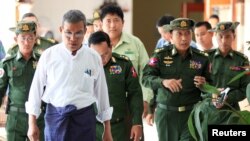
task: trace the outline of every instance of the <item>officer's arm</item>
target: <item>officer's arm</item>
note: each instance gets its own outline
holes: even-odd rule
[[[150,58],[149,62],[145,67],[143,71],[142,84],[147,87],[151,88],[153,90],[157,90],[157,89],[162,87],[162,80],[159,75],[160,75],[160,71],[159,62],[160,61],[156,54],[154,55]]]
[[[250,80],[250,76],[248,75],[242,77],[238,80],[238,84],[235,84],[238,86],[234,86],[234,83],[230,84],[231,85],[227,86],[231,88],[229,92],[228,91],[228,96],[226,101],[230,104],[236,104],[240,101],[246,98],[246,90],[248,83],[249,85]],[[243,63],[240,65],[245,66],[249,66],[249,64],[248,59],[245,59]],[[240,71],[239,73],[241,73]]]
[[[126,68],[126,89],[128,96],[128,103],[131,114],[132,116],[133,114],[132,120],[132,124],[135,125],[142,125],[142,118],[141,118],[143,110],[143,101],[141,85],[140,85],[138,76],[131,62],[130,61],[126,64],[128,64]]]

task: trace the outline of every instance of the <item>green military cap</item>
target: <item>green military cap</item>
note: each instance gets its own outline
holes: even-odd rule
[[[96,20],[100,19],[100,14],[98,10],[95,10],[93,14],[93,21]]]
[[[182,29],[180,30],[184,29],[182,30],[189,29],[193,29],[193,27],[195,23],[192,19],[186,18],[178,18],[170,22],[170,24],[168,28],[171,30],[178,29]]]
[[[19,34],[22,33],[27,33],[36,32],[36,28],[37,26],[35,22],[28,22],[20,21],[19,23],[18,21],[16,28],[15,29],[15,33]]]
[[[171,26],[168,24],[162,26],[164,32],[170,32],[171,30]]]
[[[235,30],[236,28],[239,24],[239,22],[221,22],[217,23],[216,27],[213,29],[209,31],[216,32],[223,32],[231,30]]]
[[[87,25],[93,25],[93,19],[87,19],[86,21]]]

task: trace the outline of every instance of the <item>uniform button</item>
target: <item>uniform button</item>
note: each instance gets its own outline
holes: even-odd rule
[[[116,119],[117,123],[120,119],[118,118]]]

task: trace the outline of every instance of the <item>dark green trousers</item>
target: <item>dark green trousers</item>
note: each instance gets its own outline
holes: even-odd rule
[[[113,141],[129,141],[129,139],[126,128],[126,125],[124,121],[125,120],[115,123],[111,123],[111,131],[112,133]],[[104,129],[103,124],[99,122],[97,122],[96,127],[96,141],[102,141],[102,137]]]
[[[155,114],[155,121],[157,128],[158,135],[159,141],[192,141],[193,139],[189,131],[187,122],[188,120],[189,115],[191,111],[177,112],[179,111],[170,111],[157,107]]]
[[[28,139],[27,135],[28,127],[28,116],[26,113],[18,112],[9,111],[8,114],[6,124],[7,140],[10,141],[27,141]],[[42,112],[39,117],[37,121],[38,126],[40,130],[40,141],[44,141],[44,112]]]

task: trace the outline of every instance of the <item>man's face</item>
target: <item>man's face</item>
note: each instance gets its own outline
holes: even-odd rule
[[[212,34],[212,32],[208,32],[207,28],[204,26],[199,26],[201,27],[196,27],[194,30],[195,38],[197,43],[201,45],[202,47],[207,46],[207,45],[212,43],[213,32]]]
[[[187,51],[190,45],[192,38],[192,31],[188,29],[187,30],[183,30],[175,29],[177,30],[173,30],[172,33],[172,42],[176,47],[178,51]]]
[[[36,35],[33,33],[20,33],[22,34],[18,34],[14,39],[18,45],[19,47],[20,52],[23,54],[27,54],[31,53],[36,42]]]
[[[102,42],[98,44],[91,44],[90,47],[91,48],[95,50],[97,52],[98,52],[102,59],[103,66],[104,66],[108,63],[112,56],[112,50],[110,46],[109,48],[107,42],[103,41],[105,42]]]
[[[65,23],[60,27],[60,31],[62,35],[62,39],[66,46],[70,51],[74,51],[79,49],[82,45],[82,44],[86,30],[86,28],[83,22],[81,20],[80,22],[74,23],[63,22]]]
[[[114,14],[107,14],[102,21],[102,25],[103,31],[107,33],[111,39],[115,38],[119,38],[121,35],[123,27],[123,23],[124,23],[123,21],[118,15]]]
[[[97,31],[102,31],[102,23],[100,19],[97,19],[93,21],[93,25],[95,33]]]
[[[219,45],[219,49],[222,51],[227,51],[232,49],[232,44],[235,38],[235,34],[231,31],[226,31],[224,32],[217,32],[216,35],[217,41]]]
[[[219,21],[219,20],[215,18],[211,18],[207,21],[210,23],[213,29],[214,28],[215,28],[217,24]]]

